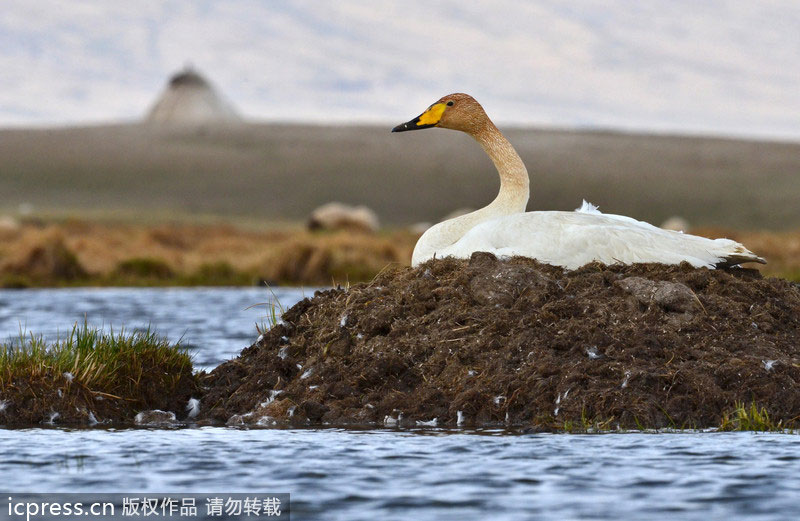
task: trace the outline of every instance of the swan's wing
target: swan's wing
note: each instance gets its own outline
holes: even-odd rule
[[[713,240],[666,230],[623,216],[578,212],[531,212],[511,215],[487,221],[476,226],[450,247],[438,252],[437,256],[469,257],[474,251],[487,251],[504,256],[520,255],[535,258],[540,261],[573,269],[595,260],[606,264],[648,262],[675,264],[685,261],[697,267],[752,261],[758,262],[759,258],[734,241],[723,239]]]
[[[599,207],[583,199],[580,207],[575,210],[576,213],[579,213],[595,215],[601,215],[610,219],[626,223],[633,226],[638,226],[650,230],[661,230],[661,229],[644,221],[640,221],[630,217],[614,214],[608,214],[602,213],[599,209]]]

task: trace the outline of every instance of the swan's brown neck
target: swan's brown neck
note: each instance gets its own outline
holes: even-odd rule
[[[502,216],[525,212],[529,196],[529,179],[527,171],[521,159],[510,143],[487,117],[485,122],[465,131],[477,141],[494,163],[500,177],[501,185],[498,195],[489,205],[476,211],[440,223],[427,230],[415,245],[411,264],[415,266],[433,256],[436,252],[453,244],[463,237],[468,231],[482,222]]]
[[[481,146],[493,162],[498,172],[501,184],[498,196],[490,205],[500,215],[513,213],[524,212],[526,208],[530,193],[528,172],[520,157],[511,144],[492,122],[487,118],[484,124],[480,126],[473,132],[468,132]]]

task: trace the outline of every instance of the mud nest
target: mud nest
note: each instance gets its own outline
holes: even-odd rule
[[[203,398],[205,420],[238,424],[310,423],[315,424],[525,426],[560,428],[575,422],[595,421],[610,428],[699,428],[719,425],[722,416],[738,404],[765,406],[775,420],[793,421],[800,412],[800,288],[782,279],[763,279],[757,271],[745,269],[714,270],[658,265],[608,266],[592,264],[571,272],[524,258],[499,260],[490,254],[475,253],[470,260],[433,260],[415,269],[407,268],[384,273],[370,283],[318,292],[288,310],[280,323],[237,357],[200,377],[208,389]]]

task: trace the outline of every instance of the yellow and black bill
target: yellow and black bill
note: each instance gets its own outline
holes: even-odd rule
[[[428,108],[424,113],[408,122],[399,125],[393,128],[391,132],[400,132],[428,128],[436,126],[441,118],[446,106],[444,103],[437,103]]]

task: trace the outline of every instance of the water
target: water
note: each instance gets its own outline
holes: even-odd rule
[[[564,435],[541,434],[521,435],[496,431],[288,429],[273,430],[209,427],[168,430],[44,429],[0,430],[0,473],[4,489],[13,492],[216,492],[291,493],[293,519],[357,520],[392,519],[438,520],[493,519],[614,519],[661,520],[800,519],[800,436],[781,434],[719,433]],[[76,320],[104,326],[153,327],[173,340],[183,337],[204,366],[212,366],[250,344],[256,335],[254,322],[264,320],[264,308],[245,310],[247,306],[268,300],[269,293],[262,289],[106,289],[72,290],[0,291],[0,338],[18,337],[19,325],[47,335],[63,334]],[[276,292],[285,306],[303,296],[296,290]]]
[[[432,432],[313,430],[242,430],[219,428],[174,430],[76,430],[37,429],[0,432],[0,444],[3,448],[0,475],[15,477],[10,491],[165,492],[228,492],[291,493],[293,519],[448,519],[459,520],[475,518],[477,512],[487,513],[486,519],[749,519],[797,519],[800,514],[800,436],[742,433],[574,435],[516,435]]]

